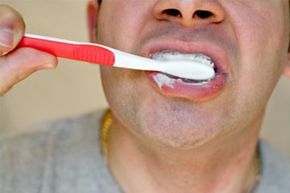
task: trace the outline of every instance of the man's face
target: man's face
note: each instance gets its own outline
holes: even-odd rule
[[[288,0],[163,0],[104,0],[98,12],[97,29],[97,42],[134,54],[150,57],[157,53],[167,53],[166,57],[174,52],[180,57],[184,57],[184,54],[203,54],[211,58],[216,66],[217,77],[209,82],[199,84],[166,76],[162,74],[105,67],[101,68],[102,79],[106,96],[111,108],[119,123],[137,136],[177,147],[187,147],[197,143],[202,143],[216,136],[220,136],[231,130],[241,131],[259,126],[268,100],[288,60]]]

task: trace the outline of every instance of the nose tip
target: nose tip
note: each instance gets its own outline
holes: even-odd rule
[[[215,0],[183,0],[185,1],[177,0],[159,0],[156,4],[154,8],[154,14],[156,19],[166,21],[178,23],[184,26],[189,27],[199,25],[203,25],[213,23],[219,23],[223,21],[225,14],[223,9],[219,3]]]

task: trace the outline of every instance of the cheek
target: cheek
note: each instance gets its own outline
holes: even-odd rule
[[[234,72],[234,81],[232,108],[235,108],[234,112],[237,112],[249,120],[261,114],[276,84],[279,79],[287,57],[287,42],[284,41],[288,39],[287,18],[285,14],[286,12],[282,7],[280,1],[271,0],[265,1],[260,0],[252,1],[241,1],[228,2],[231,5],[232,11],[228,8],[231,18],[231,22],[235,31],[238,50],[237,61],[233,64]]]
[[[145,123],[152,122],[146,118],[153,118],[152,112],[146,113],[152,109],[154,98],[154,93],[141,75],[140,77],[140,72],[131,71],[125,70],[120,70],[105,68],[103,67],[101,70],[101,75],[104,89],[107,101],[111,109],[121,125],[126,128],[130,128],[133,133],[140,132],[139,128],[143,128]]]
[[[101,67],[101,75],[104,92],[106,96],[108,102],[113,111],[119,112],[115,114],[127,114],[128,117],[131,117],[135,109],[138,98],[142,95],[142,85],[140,81],[140,72],[138,72],[122,69],[111,68],[105,67]]]
[[[284,39],[288,39],[287,18],[285,15],[286,11],[282,6],[282,2],[269,0],[269,2],[262,3],[257,1],[256,5],[251,2],[234,10],[240,10],[233,14],[233,19],[235,22],[236,35],[239,46],[239,62],[235,67],[237,70],[237,74],[241,92],[258,94],[257,96],[264,96],[268,97],[280,76],[287,56],[287,44]],[[252,19],[244,19],[250,15]],[[259,4],[263,6],[258,6]]]
[[[130,52],[134,49],[134,44],[139,40],[140,36],[144,30],[146,26],[145,24],[150,16],[152,8],[152,5],[155,0],[146,0],[146,4],[139,0],[115,0],[113,1],[104,2],[101,8],[98,21],[98,36],[97,38],[100,43],[119,49],[123,51]]]

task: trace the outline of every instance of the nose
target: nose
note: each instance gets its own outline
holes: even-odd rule
[[[182,25],[186,27],[190,27],[210,24],[213,23],[219,23],[223,21],[225,16],[225,13],[223,8],[217,0],[158,0],[154,7],[154,14],[155,18],[161,21],[167,21],[177,23]]]

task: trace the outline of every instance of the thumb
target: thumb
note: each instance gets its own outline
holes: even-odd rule
[[[22,17],[21,16],[17,11],[10,7],[6,5],[0,5],[0,55],[4,55],[13,50],[17,45],[22,38],[25,30],[25,24]]]

